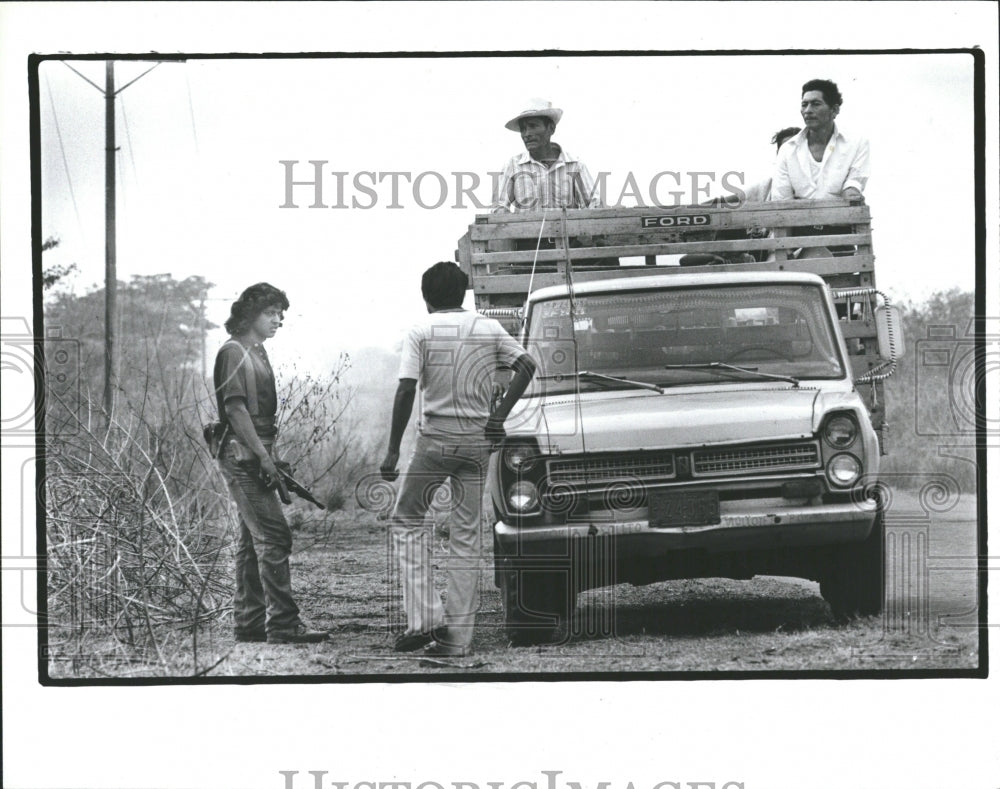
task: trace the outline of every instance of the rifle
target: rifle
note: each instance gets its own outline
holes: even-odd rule
[[[291,504],[290,492],[303,499],[312,503],[321,510],[326,510],[325,505],[315,498],[307,487],[295,480],[291,472],[291,465],[284,461],[277,461],[278,479],[273,479],[263,471],[258,464],[258,472],[265,486],[269,488],[275,487],[283,504]]]
[[[325,511],[326,507],[312,495],[309,489],[293,478],[290,467],[287,463],[279,462],[276,465],[278,469],[280,478],[278,481],[278,486],[279,496],[285,504],[290,503],[289,492],[294,493],[299,497],[312,503],[320,509]]]

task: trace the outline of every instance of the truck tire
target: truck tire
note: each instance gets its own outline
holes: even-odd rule
[[[870,534],[864,542],[837,546],[827,561],[820,582],[820,591],[838,621],[848,621],[858,616],[870,616],[882,614],[885,592],[885,557],[884,546],[885,534],[883,513],[880,505]]]
[[[512,645],[519,646],[552,642],[555,634],[571,614],[567,574],[558,572],[544,572],[506,567],[502,570],[500,587],[507,636]]]

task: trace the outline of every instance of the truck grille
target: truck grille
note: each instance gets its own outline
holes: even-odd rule
[[[763,446],[724,447],[680,452],[665,450],[636,453],[618,453],[594,454],[584,457],[549,459],[547,466],[549,484],[586,485],[603,485],[618,481],[645,483],[678,479],[678,467],[681,478],[718,476],[735,477],[746,474],[817,469],[821,466],[818,442],[812,441]]]
[[[586,482],[595,483],[604,483],[617,480],[638,480],[647,481],[673,478],[675,474],[673,453],[664,451],[638,454],[627,454],[593,455],[584,459],[551,460],[548,465],[548,476],[551,483],[581,484]]]
[[[810,469],[819,467],[819,449],[816,442],[802,442],[768,447],[746,447],[723,449],[697,450],[692,453],[692,470],[694,476],[729,475],[745,472]]]

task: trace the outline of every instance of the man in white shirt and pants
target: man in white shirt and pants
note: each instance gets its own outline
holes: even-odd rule
[[[387,453],[380,470],[384,480],[395,480],[401,440],[410,416],[419,384],[422,403],[420,424],[413,454],[402,480],[390,526],[394,548],[398,554],[407,627],[394,642],[395,651],[408,652],[423,648],[427,655],[462,656],[470,653],[478,598],[481,551],[481,507],[490,453],[506,434],[502,425],[537,370],[534,361],[497,321],[461,308],[469,280],[455,263],[441,261],[423,273],[421,290],[429,315],[410,330],[404,340]],[[423,521],[436,490],[446,482],[450,482],[451,499],[446,601],[434,590],[430,534]],[[514,375],[501,402],[492,410],[493,376],[500,365],[512,368]]]

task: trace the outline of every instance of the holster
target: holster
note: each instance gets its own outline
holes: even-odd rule
[[[222,445],[229,432],[229,428],[228,423],[217,421],[203,425],[203,435],[212,457],[215,458],[219,457]]]

